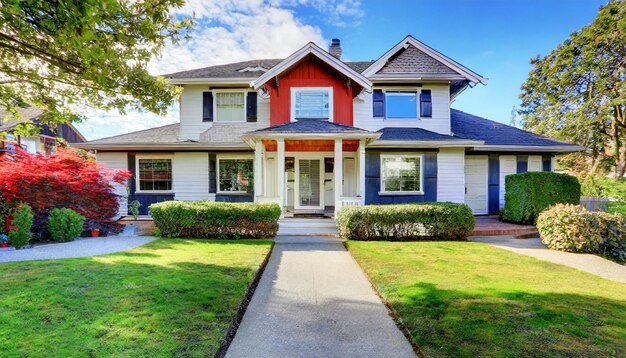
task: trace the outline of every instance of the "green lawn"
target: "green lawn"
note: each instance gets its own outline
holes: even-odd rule
[[[461,242],[349,242],[348,246],[353,255],[368,274],[372,282],[398,313],[426,354],[433,357],[445,356],[464,357],[488,356],[509,357],[567,357],[626,356],[626,285],[610,281],[564,266],[546,262],[479,243]]]
[[[217,351],[252,279],[271,247],[270,241],[222,241],[163,239],[126,252],[89,258],[25,262],[0,264],[0,356],[64,357],[111,356],[186,356],[190,357],[211,356]]]

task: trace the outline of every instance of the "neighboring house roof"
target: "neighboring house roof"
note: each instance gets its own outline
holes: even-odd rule
[[[282,73],[289,70],[300,61],[309,56],[314,56],[316,57],[334,69],[352,80],[368,91],[371,91],[372,83],[364,76],[360,72],[356,71],[328,52],[322,49],[312,42],[310,42],[294,53],[250,83],[250,86],[257,89],[273,78]]]
[[[13,118],[9,112],[0,110],[0,132],[7,132],[13,130],[18,125],[28,120],[32,121],[36,119],[45,112],[41,109],[33,106],[26,108],[18,108],[17,111],[20,115],[20,119]],[[8,117],[8,122],[3,120]]]
[[[561,148],[565,150],[577,151],[586,149],[586,148],[557,140],[544,136],[536,134],[511,126],[466,113],[455,109],[451,109],[451,128],[454,135],[462,138],[474,140],[483,140],[485,146],[505,146],[528,147],[542,147]]]

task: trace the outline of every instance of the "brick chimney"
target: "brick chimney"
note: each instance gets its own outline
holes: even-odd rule
[[[330,54],[338,59],[341,59],[342,51],[340,41],[340,39],[334,38],[333,38],[329,47],[329,51],[328,51]]]

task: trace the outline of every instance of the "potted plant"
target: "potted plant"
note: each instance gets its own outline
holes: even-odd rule
[[[4,234],[0,234],[0,247],[8,247],[9,245],[9,239],[8,235]]]
[[[96,237],[100,236],[100,224],[97,222],[93,220],[87,219],[84,224],[87,231],[89,231],[91,237]]]

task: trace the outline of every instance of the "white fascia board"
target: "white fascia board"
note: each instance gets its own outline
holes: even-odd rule
[[[478,151],[506,151],[517,152],[521,151],[534,152],[572,152],[585,151],[589,150],[588,148],[576,145],[565,145],[545,146],[537,146],[515,145],[482,145],[476,146],[472,149]]]
[[[224,84],[231,84],[244,85],[249,88],[251,82],[256,78],[254,77],[243,77],[241,78],[186,78],[168,79],[168,82],[173,85],[194,84],[215,84],[219,85]]]
[[[438,141],[376,141],[369,145],[369,147],[384,148],[437,148],[472,147],[476,145],[480,145],[484,143],[483,141],[459,140],[442,140]]]
[[[485,86],[488,82],[488,79],[481,76],[455,61],[428,46],[409,35],[399,43],[388,51],[363,72],[363,75],[369,78],[376,74],[387,62],[389,58],[395,54],[403,48],[407,47],[409,44],[414,46],[428,55],[454,70],[464,75],[469,81],[476,83],[481,83]]]
[[[251,81],[250,86],[257,89],[275,77],[289,68],[309,54],[313,54],[338,71],[342,73],[356,82],[369,92],[371,89],[372,84],[366,77],[352,69],[344,63],[319,47],[312,42],[309,43],[266,72],[258,78]]]

